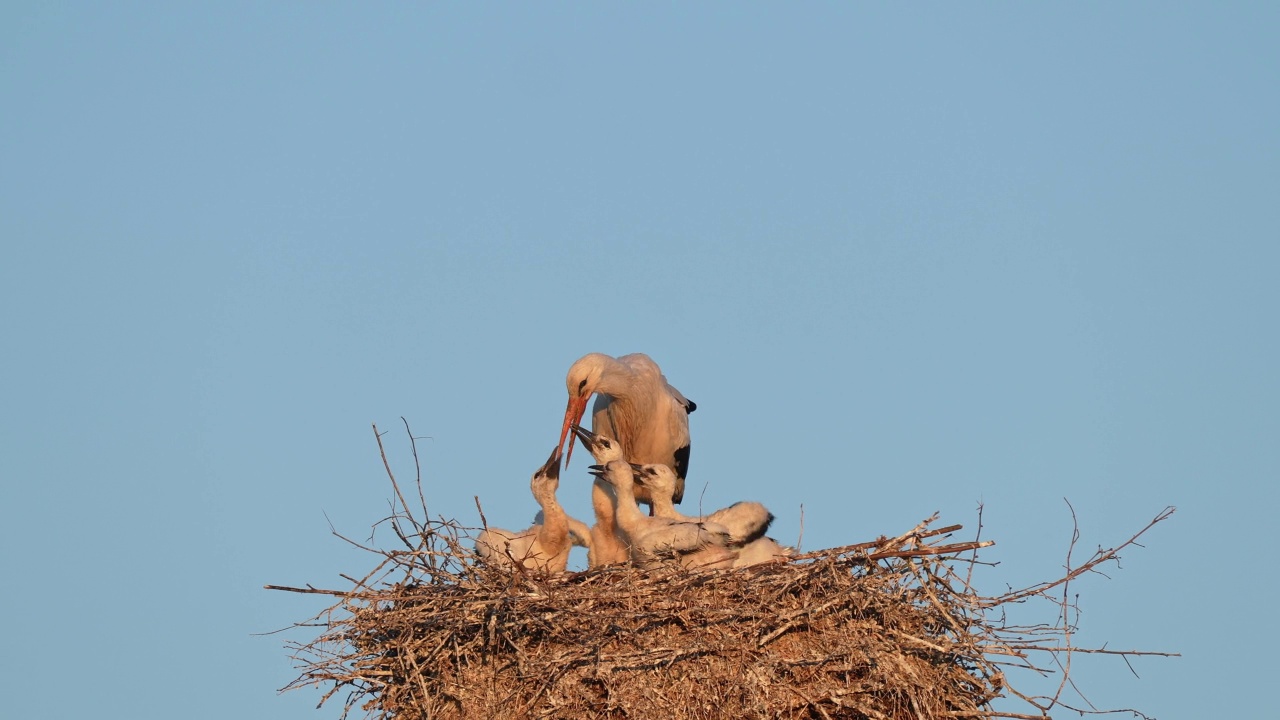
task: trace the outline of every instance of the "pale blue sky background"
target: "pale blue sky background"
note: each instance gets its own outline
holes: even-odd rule
[[[399,416],[419,434],[432,509],[474,524],[476,494],[492,523],[523,527],[535,510],[526,484],[557,438],[569,363],[586,352],[648,352],[696,403],[689,497],[710,506],[753,497],[775,510],[780,540],[802,539],[809,550],[901,532],[934,511],[973,530],[980,501],[996,567],[978,575],[990,593],[1058,575],[1071,528],[1066,496],[1080,515],[1083,552],[1124,540],[1168,504],[1180,509],[1109,575],[1080,582],[1084,644],[1183,652],[1184,658],[1136,660],[1139,681],[1115,658],[1078,660],[1078,680],[1098,706],[1137,707],[1159,718],[1260,717],[1272,711],[1278,635],[1270,614],[1280,432],[1277,321],[1280,244],[1280,11],[1271,3],[1003,5],[720,4],[5,4],[0,11],[0,288],[3,375],[0,438],[0,614],[7,623],[0,673],[5,718],[324,718],[314,691],[275,695],[294,674],[278,637],[252,637],[318,611],[320,599],[262,591],[263,583],[344,587],[338,573],[362,574],[372,562],[329,536],[329,525],[363,539],[390,497],[369,424],[390,430],[388,449],[403,474],[412,467]],[[574,458],[560,495],[575,513],[588,514],[586,462]]]

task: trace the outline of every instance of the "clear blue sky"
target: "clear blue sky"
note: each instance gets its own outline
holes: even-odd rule
[[[8,3],[0,11],[0,399],[0,612],[7,622],[2,715],[12,717],[316,718],[317,692],[274,693],[295,675],[277,637],[251,636],[308,617],[320,600],[261,590],[264,583],[345,587],[338,573],[363,574],[371,560],[329,536],[329,526],[363,539],[390,497],[369,424],[390,430],[388,450],[402,474],[412,468],[399,417],[419,433],[432,510],[474,524],[477,494],[491,523],[523,527],[535,511],[526,484],[557,438],[569,363],[586,352],[648,352],[696,403],[689,497],[711,506],[751,497],[773,508],[781,538],[810,549],[902,532],[933,511],[973,529],[980,501],[995,567],[978,576],[991,593],[1057,576],[1071,531],[1068,497],[1081,520],[1081,552],[1124,540],[1168,504],[1180,509],[1109,575],[1080,582],[1084,644],[1183,652],[1184,658],[1137,660],[1137,680],[1118,659],[1084,658],[1076,668],[1091,701],[1176,718],[1257,717],[1274,707],[1277,631],[1267,615],[1280,467],[1280,280],[1280,11],[1271,3],[1082,3],[1063,5],[664,4],[334,4]],[[572,512],[588,515],[586,463],[575,458],[560,492]]]

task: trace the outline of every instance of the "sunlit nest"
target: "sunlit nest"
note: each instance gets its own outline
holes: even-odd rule
[[[418,477],[418,513],[413,513],[388,466],[396,497],[388,524],[401,548],[386,550],[361,545],[379,559],[348,591],[267,586],[272,589],[332,595],[337,602],[297,628],[319,636],[288,644],[301,674],[285,688],[319,687],[321,706],[336,698],[344,718],[354,711],[371,718],[423,719],[484,718],[751,718],[892,720],[958,718],[1044,718],[1057,708],[1077,713],[1122,712],[1145,718],[1138,710],[1102,710],[1068,700],[1070,659],[1077,654],[1170,655],[1072,647],[1075,614],[1065,589],[1073,579],[1110,560],[1174,510],[1167,508],[1131,539],[1111,550],[1102,549],[1055,581],[987,597],[971,586],[972,572],[985,541],[951,542],[958,525],[933,529],[936,515],[900,536],[798,555],[792,559],[743,569],[696,572],[673,567],[647,570],[624,566],[552,576],[480,564],[469,546],[475,531],[448,519],[428,520]],[[1005,620],[1005,606],[1033,598],[1052,603],[1052,623],[1012,626]],[[1058,691],[1046,696],[1024,695],[1008,683],[1011,670],[1052,675]]]

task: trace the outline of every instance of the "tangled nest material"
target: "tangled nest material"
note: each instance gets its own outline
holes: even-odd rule
[[[948,542],[960,525],[932,529],[936,515],[901,536],[809,553],[747,569],[694,572],[671,566],[648,571],[626,565],[554,576],[481,565],[468,545],[469,530],[448,519],[418,520],[387,465],[397,499],[386,522],[404,549],[384,550],[353,543],[381,557],[376,567],[349,590],[266,586],[270,589],[333,595],[337,602],[297,628],[323,628],[318,638],[288,644],[302,674],[284,689],[316,686],[325,690],[320,705],[336,696],[343,697],[342,718],[357,708],[371,718],[672,718],[805,718],[885,720],[940,718],[1044,718],[1056,707],[1083,713],[1137,712],[1072,707],[1063,701],[1072,654],[1171,655],[1166,653],[1075,648],[1070,643],[1074,625],[1066,588],[1071,580],[1111,560],[1174,510],[1168,507],[1131,539],[1113,549],[1101,550],[1057,580],[992,597],[982,596],[970,583],[978,551],[991,541]],[[1048,599],[1059,608],[1053,625],[1008,626],[1002,606],[1031,598]],[[1009,685],[1005,671],[1018,668],[1041,672],[1057,667],[1062,683],[1051,697],[1026,696]],[[991,703],[1001,697],[1019,697],[1029,705],[1024,713],[996,712]],[[420,508],[427,517],[418,477]]]

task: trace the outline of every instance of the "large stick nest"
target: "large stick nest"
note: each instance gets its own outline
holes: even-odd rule
[[[816,552],[746,569],[695,572],[672,566],[648,571],[626,565],[556,576],[482,565],[469,548],[468,530],[450,520],[418,521],[395,485],[398,502],[387,520],[404,549],[367,549],[382,558],[372,572],[345,591],[267,586],[276,589],[332,595],[338,602],[299,627],[322,627],[319,638],[290,644],[302,673],[287,689],[312,685],[326,689],[320,705],[336,695],[344,697],[343,717],[357,707],[369,717],[413,720],[432,718],[810,718],[876,720],[942,718],[1047,717],[1053,707],[1099,713],[1063,703],[1072,653],[1165,654],[1081,649],[1070,645],[1075,621],[1065,588],[1072,579],[1110,560],[1173,510],[1168,508],[1129,541],[1092,556],[1061,579],[994,597],[981,596],[970,584],[978,550],[990,541],[949,542],[957,526],[930,530],[936,515],[901,536]],[[1010,667],[1045,672],[1055,667],[1062,678],[1056,693],[1038,698],[1017,692],[1005,679]],[[1057,608],[1053,624],[1009,627],[1002,606],[1031,598],[1049,599]],[[1026,713],[997,712],[992,701],[1013,695],[1030,704]]]

